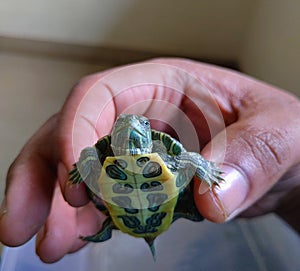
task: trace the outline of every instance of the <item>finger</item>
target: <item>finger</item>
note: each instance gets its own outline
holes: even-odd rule
[[[84,183],[75,185],[68,181],[69,180],[69,176],[68,172],[72,169],[72,165],[77,161],[81,150],[87,146],[91,146],[102,136],[109,133],[113,122],[114,114],[112,105],[108,106],[108,109],[101,116],[102,122],[98,133],[96,126],[99,111],[96,108],[101,107],[101,103],[111,100],[111,94],[107,89],[102,92],[100,96],[95,99],[92,92],[90,99],[88,94],[90,89],[106,74],[112,72],[112,70],[89,76],[83,79],[76,85],[72,91],[72,95],[68,98],[62,110],[58,134],[59,134],[58,140],[61,153],[61,161],[58,166],[58,178],[64,197],[72,206],[77,207],[83,206],[87,204],[89,200],[87,196],[85,184]],[[111,124],[109,121],[111,118]]]
[[[57,116],[55,116],[48,121],[28,142],[10,168],[8,174],[5,198],[2,204],[1,210],[0,229],[0,240],[5,244],[11,246],[16,246],[24,243],[30,239],[41,227],[49,214],[56,174],[55,162],[56,158],[56,151],[54,141],[53,131],[56,125]]]
[[[62,196],[58,187],[56,187],[53,199],[51,211],[47,220],[47,221],[43,227],[39,232],[37,236],[36,245],[36,251],[40,258],[45,262],[53,262],[58,260],[69,251],[72,245],[73,240],[76,234],[76,209],[66,204]]]
[[[280,92],[263,84],[254,83],[250,88],[252,93],[246,93],[245,98],[240,100],[240,107],[236,108],[239,115],[237,122],[226,128],[226,132],[227,144],[223,168],[225,181],[220,184],[220,186],[203,195],[195,192],[196,202],[199,209],[204,216],[213,221],[221,222],[233,218],[253,204],[272,188],[272,187],[288,169],[300,161],[299,155],[300,151],[299,144],[294,144],[300,140],[300,122],[298,117],[300,110],[299,101],[283,92]],[[211,150],[213,144],[215,149],[222,148],[218,144],[219,136],[217,136],[203,153],[207,155]],[[217,160],[221,155],[216,151],[213,160]],[[196,184],[196,190],[198,192],[199,184]],[[271,101],[264,98],[273,97]],[[287,117],[292,121],[287,121]],[[256,91],[257,89],[265,91]]]
[[[51,211],[49,216],[45,225],[38,234],[36,244],[36,250],[41,260],[47,263],[52,263],[57,261],[67,254],[78,250],[83,247],[86,243],[81,240],[79,237],[96,233],[101,227],[103,215],[91,204],[85,206],[80,208],[75,208],[69,205],[63,198],[60,188],[57,186],[55,190]]]
[[[64,198],[74,207],[78,207],[86,205],[89,201],[89,199],[86,192],[86,188],[84,183],[78,184],[74,184],[71,182],[69,182],[69,175],[68,171],[72,169],[67,170],[66,166],[61,162],[58,165],[58,179],[60,184],[61,190],[64,194]]]

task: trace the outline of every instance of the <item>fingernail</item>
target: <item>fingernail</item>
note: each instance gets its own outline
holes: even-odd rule
[[[248,194],[249,190],[249,184],[245,175],[241,173],[241,171],[230,165],[223,165],[222,168],[224,181],[221,182],[219,186],[214,188],[214,191],[219,200],[226,217],[226,220],[230,220],[232,218],[238,213]]]
[[[7,212],[7,202],[5,197],[1,204],[0,209],[0,221],[3,217]]]
[[[199,195],[203,195],[204,194],[208,191],[210,190],[210,186],[206,184],[206,183],[202,181],[202,183],[200,180],[200,184],[198,190]]]

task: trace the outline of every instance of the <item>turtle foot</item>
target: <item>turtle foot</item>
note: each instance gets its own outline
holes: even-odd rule
[[[73,165],[73,169],[69,172],[69,180],[74,184],[79,184],[84,181],[88,183],[92,183],[98,179],[100,175],[102,167],[96,150],[95,147],[87,147],[81,151],[80,157],[78,162]]]
[[[83,180],[79,171],[78,170],[76,165],[74,165],[74,167],[69,173],[69,181],[73,184],[81,184],[79,183],[83,182]]]
[[[112,230],[116,228],[111,218],[107,218],[104,222],[102,226],[102,228],[97,234],[89,236],[80,236],[80,239],[84,240],[82,241],[95,242],[103,242],[110,239],[112,235]]]
[[[205,161],[205,167],[203,167],[197,168],[195,176],[208,185],[210,189],[213,185],[215,185],[219,186],[220,182],[224,181],[224,179],[222,177],[223,172],[221,170],[217,164],[213,162],[207,161]]]

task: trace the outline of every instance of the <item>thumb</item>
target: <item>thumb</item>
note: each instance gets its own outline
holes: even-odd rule
[[[284,110],[272,109],[268,110],[265,105],[262,110],[256,107],[257,110],[256,114],[245,114],[236,122],[227,127],[225,132],[227,140],[224,161],[222,164],[223,176],[224,180],[219,187],[216,187],[206,193],[201,195],[200,183],[196,181],[195,188],[195,201],[198,208],[202,215],[208,219],[215,222],[223,222],[233,218],[252,205],[272,188],[276,182],[280,179],[289,168],[298,163],[300,159],[299,155],[300,151],[299,143],[299,124],[294,121],[297,117],[285,114]],[[208,146],[203,150],[203,155],[207,157],[213,146],[217,149],[222,149],[219,145],[223,141],[219,139],[225,134],[216,136]],[[217,158],[221,156],[218,151],[214,151],[214,157],[210,157],[210,160],[218,160]],[[293,119],[289,122],[284,116]],[[288,109],[290,115],[292,111],[290,106]]]

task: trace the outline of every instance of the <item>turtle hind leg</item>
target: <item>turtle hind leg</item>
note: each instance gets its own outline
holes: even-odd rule
[[[204,220],[203,216],[201,215],[196,206],[194,200],[194,181],[193,179],[190,183],[179,196],[179,199],[176,206],[174,211],[172,223],[178,219],[180,218],[184,218],[196,222]]]
[[[109,216],[104,222],[100,231],[94,235],[88,236],[83,236],[79,237],[84,241],[93,242],[103,242],[111,238],[113,229],[116,229],[116,227],[111,218]]]
[[[145,237],[144,239],[147,243],[149,247],[154,260],[155,262],[156,260],[156,252],[154,243],[155,237],[154,238],[152,237]]]

